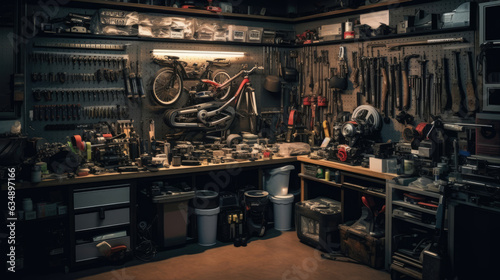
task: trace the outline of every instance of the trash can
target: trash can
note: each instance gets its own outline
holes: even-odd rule
[[[276,230],[285,231],[292,229],[292,208],[294,200],[294,194],[288,194],[283,196],[271,196],[269,200],[273,203],[274,217],[274,227]]]
[[[219,202],[219,195],[216,191],[203,190],[199,190],[195,192],[195,197],[193,203],[195,207],[195,212],[197,216],[198,244],[202,246],[211,246],[216,244],[217,229],[217,225],[218,215],[220,211]]]
[[[296,168],[292,165],[287,165],[285,166],[269,170],[265,172],[264,185],[264,189],[272,196],[280,196],[288,194],[289,181],[290,175],[290,171]]]
[[[170,247],[180,245],[186,243],[187,221],[188,203],[194,196],[194,191],[190,191],[188,192],[180,192],[173,194],[164,194],[153,197],[153,201],[157,206],[158,219],[159,223],[157,227],[157,234],[158,244],[162,244],[165,247]]]
[[[198,236],[198,244],[202,246],[212,246],[216,244],[217,226],[218,213],[220,212],[220,207],[210,209],[194,209],[197,216]]]

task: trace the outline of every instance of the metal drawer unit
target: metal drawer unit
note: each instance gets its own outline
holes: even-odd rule
[[[73,209],[74,216],[72,229],[74,237],[73,241],[74,243],[73,264],[81,263],[89,260],[98,259],[101,255],[96,245],[102,241],[106,241],[112,246],[123,245],[127,245],[127,251],[131,251],[132,245],[133,227],[132,194],[134,189],[132,185],[128,184],[118,184],[120,185],[103,186],[88,188],[81,188],[74,189],[73,196]],[[128,231],[126,236],[111,238],[98,241],[91,240],[94,237],[113,233],[124,230]]]

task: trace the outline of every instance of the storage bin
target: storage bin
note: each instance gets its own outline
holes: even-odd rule
[[[372,237],[369,233],[356,230],[347,225],[343,224],[344,225],[339,225],[341,245],[341,252],[345,255],[359,262],[367,265],[373,268],[383,268],[385,261],[385,238],[378,238]]]
[[[301,202],[295,204],[295,221],[298,238],[303,242],[309,245],[327,252],[334,250],[336,250],[339,245],[339,235],[338,226],[341,222],[341,203],[332,199],[321,197]]]

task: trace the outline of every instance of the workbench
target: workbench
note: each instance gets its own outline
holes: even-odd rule
[[[180,183],[196,189],[207,189],[219,191],[231,191],[251,185],[261,189],[265,170],[290,164],[297,165],[296,157],[276,157],[272,159],[266,159],[194,166],[184,166],[161,168],[155,172],[146,171],[134,172],[110,173],[77,177],[69,179],[50,179],[35,183],[15,181],[15,190],[16,212],[23,209],[23,198],[30,198],[33,202],[33,208],[37,218],[26,220],[17,219],[16,226],[19,234],[23,233],[23,239],[17,246],[24,248],[24,266],[32,271],[42,271],[54,266],[73,269],[88,265],[96,261],[100,255],[96,247],[97,242],[92,237],[115,232],[125,232],[125,236],[119,236],[109,241],[127,245],[129,256],[137,244],[137,226],[141,212],[139,197],[139,192],[149,188],[153,182],[161,181],[174,186]],[[51,207],[55,204],[64,206],[67,210],[63,213],[58,212],[40,216],[36,204],[42,202]],[[29,248],[39,248],[40,244],[45,244],[41,250],[30,250]],[[7,192],[7,182],[2,187],[2,192]],[[294,180],[295,188],[299,189],[298,182]],[[1,199],[6,199],[8,195],[3,195]],[[6,200],[3,205],[7,205]]]

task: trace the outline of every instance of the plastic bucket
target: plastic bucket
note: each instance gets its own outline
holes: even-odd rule
[[[273,204],[274,214],[274,226],[276,230],[285,231],[292,229],[292,208],[294,200],[294,194],[287,194],[289,195],[269,197]]]
[[[219,207],[211,209],[194,209],[197,216],[198,236],[198,244],[202,246],[212,246],[216,244],[217,224],[217,218],[220,211]]]
[[[218,193],[214,191],[204,190],[197,190],[195,193],[195,197],[193,201],[193,204],[194,208],[199,209],[211,209],[219,207],[219,195]]]
[[[282,196],[288,194],[289,181],[290,175],[290,171],[296,168],[292,165],[287,165],[282,167],[269,170],[265,172],[264,185],[264,190],[268,191],[271,196]]]

